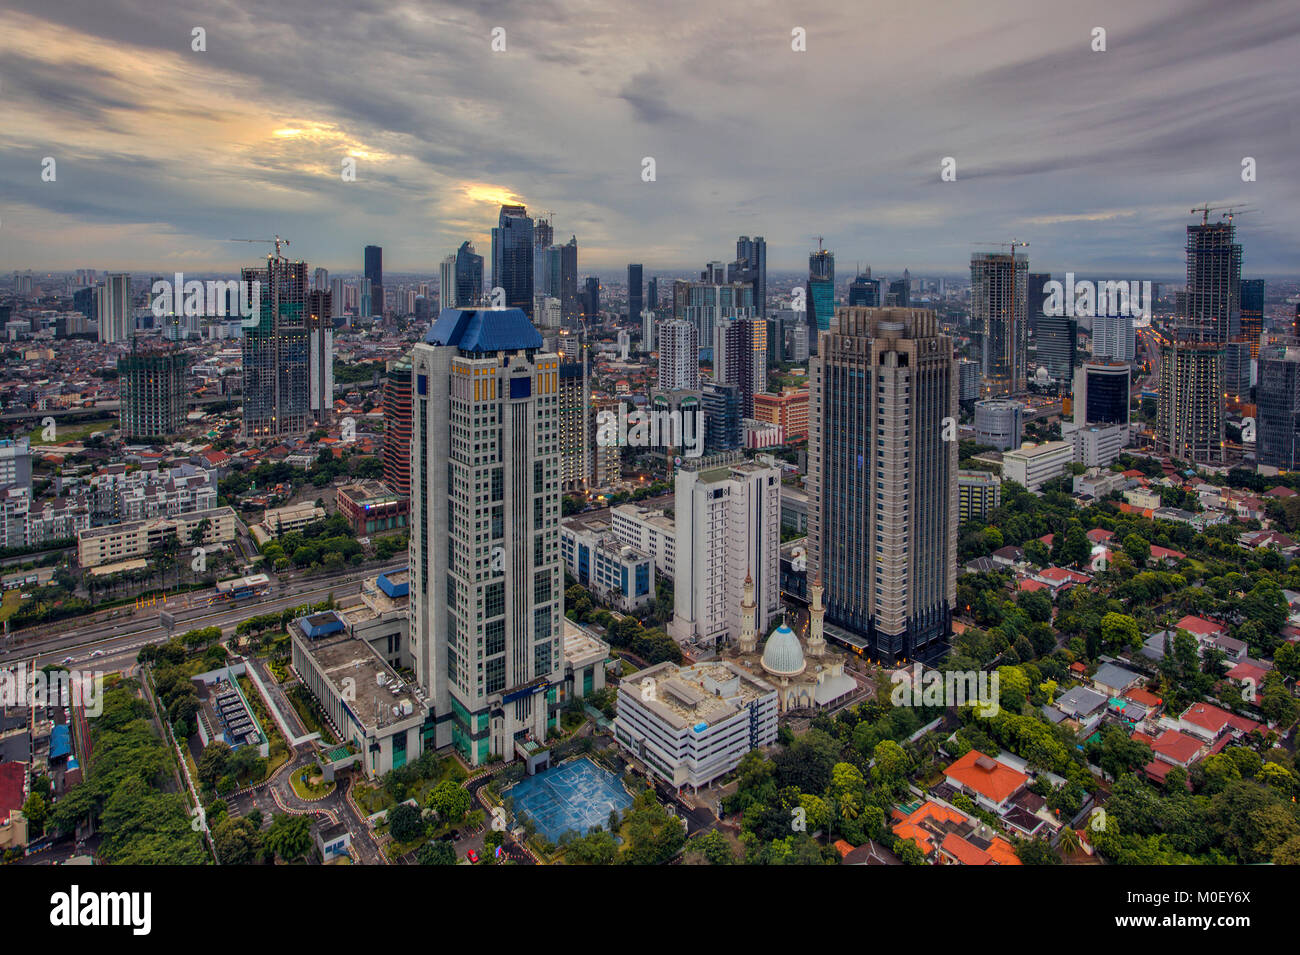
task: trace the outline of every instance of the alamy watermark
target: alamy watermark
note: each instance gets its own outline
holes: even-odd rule
[[[650,447],[681,448],[686,458],[699,458],[703,452],[704,435],[699,413],[695,411],[656,409],[638,409],[628,412],[622,404],[617,411],[603,410],[597,414],[597,444],[602,447]]]
[[[171,315],[191,317],[225,317],[229,314],[239,314],[243,327],[255,327],[260,317],[261,305],[261,281],[228,280],[186,281],[182,273],[177,272],[173,281],[159,279],[154,282],[151,291],[153,297],[151,308],[155,317],[161,319]]]
[[[890,698],[892,704],[898,706],[959,708],[965,705],[974,705],[979,716],[986,718],[995,717],[1000,711],[1000,675],[996,672],[923,670],[921,664],[915,663],[910,670],[900,669],[891,674],[892,691]]]
[[[1124,316],[1150,319],[1152,303],[1152,283],[1148,281],[1108,281],[1095,283],[1089,280],[1075,281],[1074,273],[1067,271],[1065,284],[1055,280],[1046,282],[1043,288],[1046,295],[1043,306],[1043,314],[1054,317],[1073,317]]]
[[[81,708],[87,717],[97,717],[103,713],[103,671],[74,671],[57,668],[45,670],[29,670],[25,662],[12,669],[0,669],[0,707],[41,707],[48,706]]]

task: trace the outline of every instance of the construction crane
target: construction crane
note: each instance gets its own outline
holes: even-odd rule
[[[259,243],[272,243],[275,247],[275,258],[281,258],[281,245],[288,247],[291,240],[281,238],[277,235],[270,239],[248,239],[240,238],[230,239],[227,241],[235,241]]]
[[[1014,239],[1009,242],[973,242],[972,246],[990,246],[1010,249],[1014,255],[1014,250],[1018,247],[1022,247],[1027,248],[1030,243],[1026,241],[1022,241]]]
[[[1211,206],[1204,204],[1199,207],[1194,207],[1189,211],[1194,214],[1198,212],[1202,214],[1202,225],[1208,225],[1208,216],[1210,212],[1224,210],[1219,218],[1226,218],[1230,223],[1235,215],[1257,211],[1241,204],[1224,206]]]

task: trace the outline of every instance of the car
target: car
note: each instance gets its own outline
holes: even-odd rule
[[[63,659],[62,664],[68,664],[74,662],[74,657],[68,656]]]
[[[468,861],[472,864],[476,864],[479,860],[478,854],[472,849],[471,849],[466,852],[466,857]]]
[[[90,655],[91,658],[101,657],[105,655],[106,651],[102,649],[95,649]]]

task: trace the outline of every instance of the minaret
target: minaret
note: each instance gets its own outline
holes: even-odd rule
[[[823,589],[820,574],[815,577],[811,587],[811,602],[809,616],[810,621],[809,628],[808,653],[814,657],[820,657],[824,655],[826,646],[823,631],[824,608],[822,602]]]
[[[757,650],[756,611],[755,592],[752,576],[747,570],[741,609],[741,632],[739,640],[739,649],[741,653],[753,653]]]

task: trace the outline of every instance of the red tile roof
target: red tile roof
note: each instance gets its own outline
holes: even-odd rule
[[[1186,630],[1190,633],[1205,636],[1209,636],[1226,632],[1223,625],[1211,620],[1192,615],[1186,615],[1175,624],[1175,629],[1181,629]]]
[[[1193,758],[1203,745],[1201,741],[1174,730],[1166,730],[1149,744],[1155,754],[1165,756],[1167,760],[1181,764],[1187,763]]]
[[[1029,776],[1001,763],[976,750],[972,750],[945,770],[946,776],[957,781],[964,787],[978,793],[996,804],[1002,803],[1028,782]]]
[[[1094,543],[1100,543],[1108,541],[1115,536],[1113,531],[1100,528],[1094,528],[1086,533],[1087,538]]]

